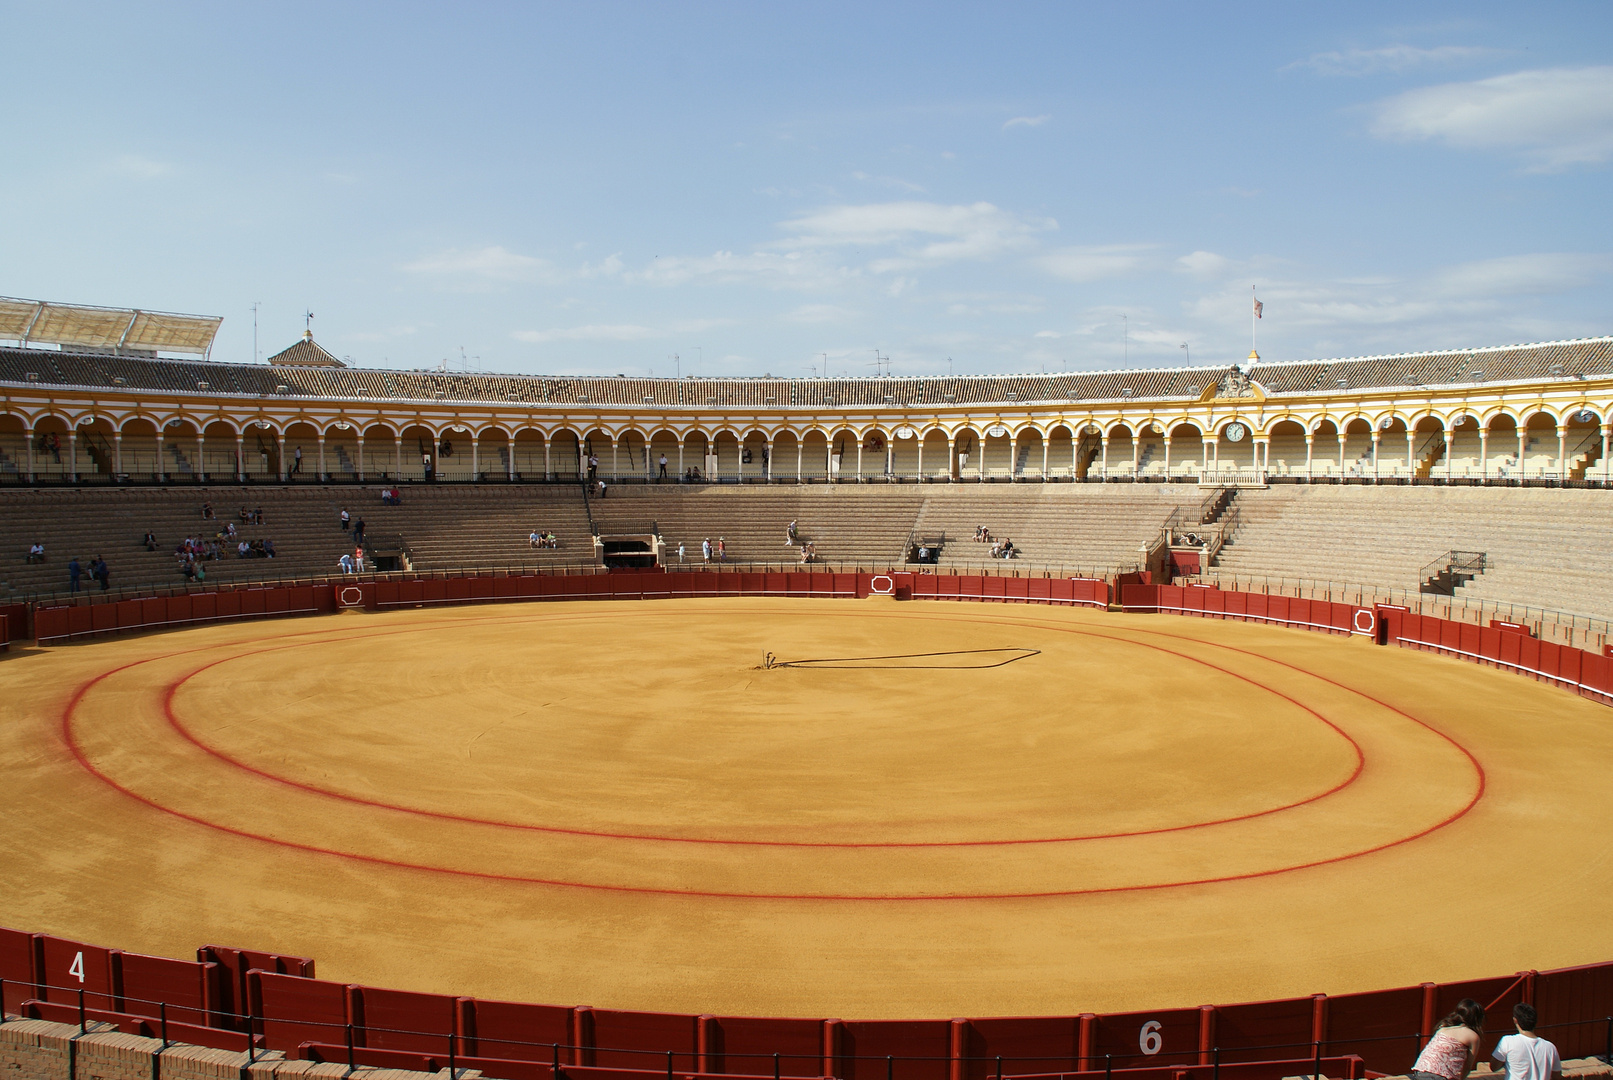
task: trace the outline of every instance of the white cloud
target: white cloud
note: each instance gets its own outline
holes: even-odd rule
[[[1608,272],[1613,261],[1603,255],[1568,253],[1538,253],[1494,258],[1453,266],[1440,273],[1430,285],[1440,295],[1458,298],[1485,298],[1497,296],[1534,295],[1563,292],[1593,284],[1598,277]]]
[[[559,341],[607,341],[630,342],[671,337],[675,335],[695,333],[734,323],[729,319],[681,320],[666,327],[650,327],[637,324],[591,324],[566,328],[516,331],[510,335],[514,340],[537,344]]]
[[[402,269],[410,273],[447,279],[476,280],[482,282],[528,282],[548,279],[554,276],[551,267],[544,260],[511,252],[500,245],[476,249],[451,249],[425,256],[403,265]]]
[[[876,176],[860,171],[852,172],[852,177],[857,180],[893,188],[911,194],[921,194],[925,192],[925,188],[918,184],[898,177],[886,176]]]
[[[1351,49],[1318,53],[1286,66],[1285,70],[1306,66],[1319,74],[1357,76],[1386,72],[1396,73],[1426,66],[1447,65],[1478,59],[1492,54],[1494,50],[1472,46],[1442,46],[1423,48],[1401,44],[1394,44],[1374,49]]]
[[[803,324],[818,324],[845,321],[856,316],[856,312],[846,308],[828,304],[807,304],[799,307],[781,317],[785,321]]]
[[[898,248],[898,255],[877,261],[870,266],[876,273],[903,270],[919,264],[988,259],[1033,243],[1035,235],[1058,227],[1051,219],[1023,219],[984,201],[966,205],[948,205],[918,200],[875,204],[831,206],[783,223],[797,235],[779,246],[810,249],[835,247]]]
[[[1154,245],[1110,245],[1063,248],[1036,259],[1037,264],[1055,276],[1071,282],[1084,283],[1125,275],[1140,269],[1152,261]]]
[[[170,164],[137,155],[125,154],[117,157],[110,162],[110,168],[121,175],[138,179],[154,179],[173,174],[176,170]]]
[[[1034,338],[1056,339],[1060,338],[1064,335],[1054,331],[1045,330],[1034,333]]]
[[[857,271],[839,265],[814,253],[790,252],[754,252],[749,254],[719,251],[709,256],[661,256],[639,270],[626,272],[621,276],[626,282],[670,286],[692,283],[710,284],[759,283],[773,287],[809,290],[829,288],[857,275]]]
[[[1223,272],[1229,263],[1225,257],[1207,251],[1199,250],[1180,257],[1175,261],[1183,270],[1197,277],[1213,277]]]
[[[1447,84],[1411,91],[1378,103],[1372,131],[1381,138],[1403,141],[1438,140],[1456,148],[1512,151],[1524,155],[1534,171],[1558,171],[1577,164],[1601,163],[1613,155],[1613,66],[1522,71],[1473,82]]]
[[[1018,126],[1031,127],[1038,127],[1050,120],[1051,116],[1046,114],[1035,116],[1023,116],[1011,118],[1002,125],[1004,130]]]

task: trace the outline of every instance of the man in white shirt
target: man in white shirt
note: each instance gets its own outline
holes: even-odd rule
[[[1537,1036],[1534,1031],[1538,1018],[1535,1008],[1524,1002],[1513,1007],[1513,1019],[1518,1032],[1500,1039],[1493,1053],[1492,1071],[1505,1072],[1508,1080],[1561,1080],[1562,1064],[1556,1047],[1549,1041]]]

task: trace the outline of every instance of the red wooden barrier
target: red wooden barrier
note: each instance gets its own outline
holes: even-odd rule
[[[354,987],[350,999],[351,1019],[355,1026],[355,1040],[359,1045],[382,1049],[448,1055],[448,1035],[458,1033],[456,999],[451,996],[395,990]]]
[[[897,1080],[949,1080],[951,1034],[949,1022],[940,1020],[913,1020],[909,1021],[848,1021],[843,1024],[839,1059],[840,1067],[833,1074],[848,1080],[882,1080],[889,1074]],[[896,1059],[887,1066],[886,1057]]]
[[[348,987],[339,983],[252,970],[247,977],[249,1009],[269,1049],[293,1052],[301,1042],[336,1042],[345,1039],[345,1025],[349,1020]]]
[[[705,1071],[727,1073],[770,1074],[777,1053],[780,1076],[819,1076],[822,1066],[822,1021],[815,1019],[783,1019],[740,1017],[715,1017],[707,1030],[714,1030],[715,1038],[708,1037],[708,1047],[703,1056]]]
[[[0,928],[0,980],[4,980],[4,986],[0,990],[0,1012],[16,1012],[22,1000],[37,997],[37,936],[18,930]]]
[[[41,935],[38,939],[36,958],[40,997],[46,1001],[77,1005],[79,990],[84,991],[84,1002],[87,1007],[105,1010],[116,1010],[112,960],[113,950],[53,936]]]
[[[135,953],[113,953],[110,959],[113,966],[113,981],[118,993],[117,1007],[120,1012],[159,1019],[163,1012],[158,1003],[165,1003],[167,1019],[171,1022],[204,1026],[220,1023],[220,1011],[222,975],[219,964],[184,961]]]
[[[550,1061],[554,1044],[566,1045],[572,1041],[572,1010],[565,1007],[476,999],[462,1007],[462,1027],[468,1053],[485,1057],[530,1061]],[[569,1051],[561,1050],[561,1061],[574,1064]]]

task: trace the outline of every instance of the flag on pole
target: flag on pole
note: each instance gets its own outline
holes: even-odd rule
[[[1253,308],[1254,316],[1258,319],[1263,318],[1263,305],[1257,298],[1254,299]]]

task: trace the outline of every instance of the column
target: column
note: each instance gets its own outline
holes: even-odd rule
[[[1170,483],[1171,467],[1171,456],[1172,438],[1168,435],[1163,436],[1164,456],[1164,465],[1165,483]]]
[[[322,483],[326,481],[328,475],[327,471],[325,454],[326,438],[324,434],[319,434],[317,438],[318,466],[318,480]]]
[[[124,472],[122,459],[121,446],[122,438],[120,432],[114,432],[113,441],[114,455],[113,470],[115,475],[120,475]]]
[[[686,441],[686,437],[680,437],[678,441],[678,476],[680,484],[685,476],[684,455],[684,450]]]
[[[863,447],[865,435],[858,433],[857,454],[856,479],[859,484],[862,480],[862,469]]]
[[[69,480],[75,483],[78,479],[76,456],[77,432],[76,426],[70,426],[68,430],[69,440]]]
[[[774,446],[772,439],[764,440],[763,448],[762,477],[765,481],[770,482],[772,478],[771,472]]]
[[[1100,469],[1100,478],[1106,481],[1107,477],[1109,434],[1105,434],[1101,437],[1102,459]]]
[[[1381,432],[1375,427],[1371,433],[1373,472],[1373,477],[1376,482],[1379,475],[1378,469]]]
[[[736,477],[742,485],[744,476],[743,471],[744,460],[743,455],[745,451],[745,442],[741,440],[737,442],[736,447],[737,451],[736,456],[737,470]]]
[[[245,482],[244,455],[244,433],[238,433],[236,440],[236,450],[237,480],[240,484]],[[362,437],[358,442],[362,451]]]
[[[1488,477],[1488,455],[1487,451],[1488,435],[1488,429],[1484,427],[1480,427],[1481,456],[1481,482],[1486,482]]]
[[[35,482],[34,444],[35,434],[33,427],[28,427],[24,430],[26,449],[26,464],[28,483]]]
[[[797,434],[797,456],[796,479],[798,484],[802,481],[803,475],[804,453],[804,435]]]
[[[1211,447],[1212,455],[1212,471],[1219,473],[1219,430],[1213,434]]]
[[[1313,466],[1314,434],[1308,430],[1305,436],[1306,450],[1306,473],[1308,482],[1314,478]]]
[[[1258,476],[1262,472],[1269,470],[1269,440],[1261,440],[1257,439],[1252,441],[1252,465]]]
[[[357,436],[357,477],[360,483],[364,482],[365,476],[364,439],[361,430]]]
[[[919,483],[924,483],[923,456],[924,445],[927,433],[921,433],[916,436],[917,446],[916,445],[917,456],[917,462],[916,469]]]
[[[1444,460],[1446,467],[1445,473],[1448,486],[1452,473],[1452,454],[1453,432],[1448,428],[1443,430],[1444,454]]]
[[[195,470],[198,480],[205,479],[206,475],[205,454],[205,439],[203,433],[198,432],[197,439],[197,462]]]
[[[616,436],[611,436],[611,477],[613,483],[619,481],[619,458],[618,454],[619,440]]]
[[[1138,473],[1140,466],[1140,450],[1141,436],[1140,432],[1134,432],[1132,438],[1133,447],[1132,464],[1132,477],[1135,483],[1138,478]]]
[[[1206,474],[1212,473],[1212,445],[1215,437],[1208,433],[1201,433],[1201,441],[1199,471],[1201,482]]]
[[[287,479],[287,471],[285,447],[285,435],[283,431],[278,435],[278,446],[277,465],[279,482],[285,483]]]
[[[1344,429],[1340,429],[1337,434],[1339,449],[1339,471],[1342,479],[1345,468],[1346,444],[1347,434]]]
[[[544,436],[544,477],[545,481],[554,479],[551,464],[551,454],[552,436]],[[513,461],[513,449],[512,451],[512,463]]]
[[[471,439],[472,453],[472,481],[480,481],[479,464],[479,434],[473,434]]]
[[[895,440],[893,435],[886,440],[885,457],[885,467],[884,471],[887,478],[893,477],[894,473],[894,452]]]
[[[401,434],[395,436],[395,477],[401,482],[403,475],[403,452],[402,450],[403,442]]]
[[[1045,435],[1042,439],[1043,451],[1041,474],[1042,480],[1044,483],[1048,481],[1049,463],[1049,438]]]
[[[1558,458],[1558,469],[1560,481],[1565,483],[1568,478],[1569,467],[1566,458],[1566,438],[1567,430],[1566,426],[1558,426],[1559,451]]]
[[[1613,434],[1613,426],[1604,423],[1601,428],[1601,458],[1603,463],[1604,485],[1609,480],[1609,446],[1610,434]]]
[[[1520,480],[1525,479],[1527,475],[1525,463],[1525,459],[1527,436],[1527,427],[1521,426],[1517,428],[1518,440],[1518,447],[1517,456],[1519,475]]]
[[[507,451],[506,455],[507,477],[507,481],[513,483],[515,479],[515,437],[514,433],[506,435],[506,445]]]
[[[166,471],[163,459],[165,437],[160,428],[155,436],[157,461],[156,465],[156,480],[160,483],[166,479]]]
[[[948,463],[947,474],[949,483],[955,482],[956,460],[956,439],[954,435],[949,435],[947,440],[948,446]]]

